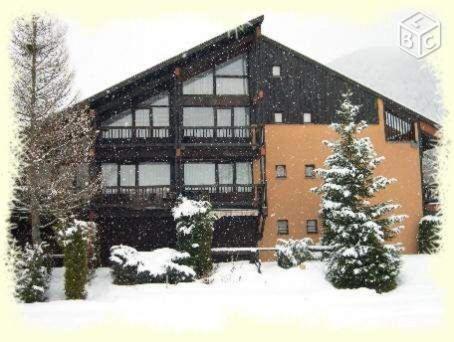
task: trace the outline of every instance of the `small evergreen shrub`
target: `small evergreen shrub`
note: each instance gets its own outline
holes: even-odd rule
[[[309,238],[305,238],[301,240],[285,240],[279,239],[277,244],[276,249],[277,262],[280,267],[287,269],[292,267],[297,266],[306,261],[313,259],[313,256],[308,247],[313,244],[313,240]]]
[[[207,201],[197,201],[188,199],[180,196],[178,199],[177,204],[171,211],[176,222],[177,236],[177,249],[188,253],[190,257],[185,264],[192,267],[195,271],[198,277],[207,276],[213,267],[211,255],[211,249],[214,226],[216,218],[213,212],[211,203]]]
[[[20,300],[26,303],[43,302],[47,300],[47,291],[49,287],[52,267],[51,266],[51,258],[46,252],[46,243],[44,243],[34,246],[27,244],[23,252],[16,247],[14,247],[15,260],[12,265],[14,267],[15,287],[15,296]]]
[[[131,247],[122,245],[112,246],[110,249],[110,254],[111,267],[113,279],[113,283],[119,285],[132,285],[138,283],[139,266],[143,266],[143,262],[140,259],[137,250]]]
[[[67,299],[84,299],[86,296],[85,286],[88,281],[88,236],[89,228],[88,223],[84,221],[74,220],[73,224],[67,228],[59,231],[59,238],[64,250],[65,284],[65,293]]]
[[[187,266],[179,264],[186,261],[190,257],[188,253],[178,251],[168,248],[163,248],[157,249],[151,252],[139,252],[132,247],[121,245],[111,247],[111,254],[110,258],[112,271],[113,283],[119,285],[128,285],[152,283],[168,283],[175,284],[181,282],[189,282],[193,281],[196,275],[193,269]]]
[[[417,237],[418,247],[418,252],[421,254],[432,254],[436,253],[440,250],[441,244],[441,220],[440,216],[427,215],[422,218],[419,223],[419,229]]]

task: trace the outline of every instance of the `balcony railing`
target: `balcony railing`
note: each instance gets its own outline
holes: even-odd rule
[[[190,127],[184,126],[180,128],[180,142],[187,144],[195,143],[198,144],[211,144],[215,143],[222,144],[232,144],[249,145],[253,146],[262,145],[264,140],[263,135],[263,127],[259,126],[230,126],[220,127],[222,126],[210,127],[203,126],[197,127]],[[145,126],[141,127],[137,126],[133,127],[116,127],[110,126],[101,128],[100,140],[106,142],[122,142],[127,141],[136,142],[169,143],[173,142],[173,135],[171,127],[155,127]]]
[[[172,186],[110,186],[102,188],[102,193],[97,202],[102,205],[113,206],[122,206],[142,208],[146,207],[155,208],[169,208],[173,205],[178,193],[181,192],[183,195],[193,199],[203,199],[208,200],[217,208],[227,207],[238,208],[259,208],[263,205],[265,197],[265,190],[263,184],[247,184],[243,185],[233,184],[228,184],[224,185],[199,185],[201,186],[184,185],[179,192]]]
[[[102,194],[100,198],[100,203],[106,205],[117,205],[139,207],[144,207],[148,206],[153,207],[170,207],[175,197],[175,192],[172,186],[108,186],[102,188]]]
[[[132,127],[116,127],[111,126],[107,127],[101,127],[101,138],[104,140],[152,140],[165,142],[166,141],[170,141],[171,136],[169,127],[152,127],[148,126],[138,127],[140,126]]]
[[[258,208],[262,205],[264,198],[264,184],[249,184],[245,185],[233,184],[228,184],[226,185],[184,185],[182,193],[189,198],[198,199],[205,199],[211,201],[215,207],[230,207],[253,208]]]
[[[182,143],[230,143],[254,145],[260,145],[263,141],[262,127],[252,126],[218,126],[214,127],[200,126],[183,126],[180,131],[180,135]]]

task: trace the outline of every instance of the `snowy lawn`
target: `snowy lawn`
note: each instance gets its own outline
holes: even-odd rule
[[[430,256],[413,255],[404,256],[399,288],[389,293],[380,295],[369,289],[345,290],[336,290],[324,279],[323,264],[319,262],[307,262],[305,270],[297,267],[287,270],[279,268],[275,262],[263,263],[262,274],[257,273],[255,266],[245,261],[218,264],[209,284],[200,281],[193,283],[181,283],[177,285],[152,284],[129,286],[116,286],[111,283],[110,268],[100,268],[88,288],[88,297],[86,301],[65,301],[63,287],[63,268],[54,269],[50,292],[50,303],[19,304],[26,323],[48,328],[74,328],[85,327],[95,324],[121,321],[168,329],[193,330],[222,329],[233,316],[253,318],[263,323],[274,322],[298,321],[303,326],[326,324],[334,327],[363,328],[394,327],[398,328],[417,327],[422,328],[433,327],[441,323],[443,312],[443,298],[441,289],[437,288],[430,274]]]

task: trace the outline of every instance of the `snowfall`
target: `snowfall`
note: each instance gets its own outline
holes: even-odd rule
[[[45,328],[71,330],[112,322],[124,322],[129,324],[167,329],[174,331],[198,331],[223,329],[233,317],[245,317],[266,324],[293,321],[304,327],[327,325],[337,328],[434,328],[441,324],[443,317],[443,302],[444,292],[434,279],[431,270],[434,260],[432,256],[412,255],[403,257],[403,265],[397,289],[385,294],[378,294],[369,289],[341,290],[333,288],[324,278],[324,264],[319,261],[306,262],[303,266],[286,270],[278,267],[275,261],[262,263],[262,274],[258,273],[255,265],[245,261],[232,262],[216,264],[214,273],[208,280],[174,285],[154,284],[127,286],[113,285],[109,268],[99,268],[90,283],[86,300],[64,300],[63,279],[64,268],[54,268],[49,294],[49,303],[19,304],[19,309],[25,324]]]

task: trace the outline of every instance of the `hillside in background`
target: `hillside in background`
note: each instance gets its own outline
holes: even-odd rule
[[[402,51],[397,47],[375,47],[357,51],[334,60],[327,65],[331,68],[361,83],[435,121],[440,122],[443,115],[443,105],[439,90],[439,82],[436,73],[424,59],[419,60],[409,55]]]

